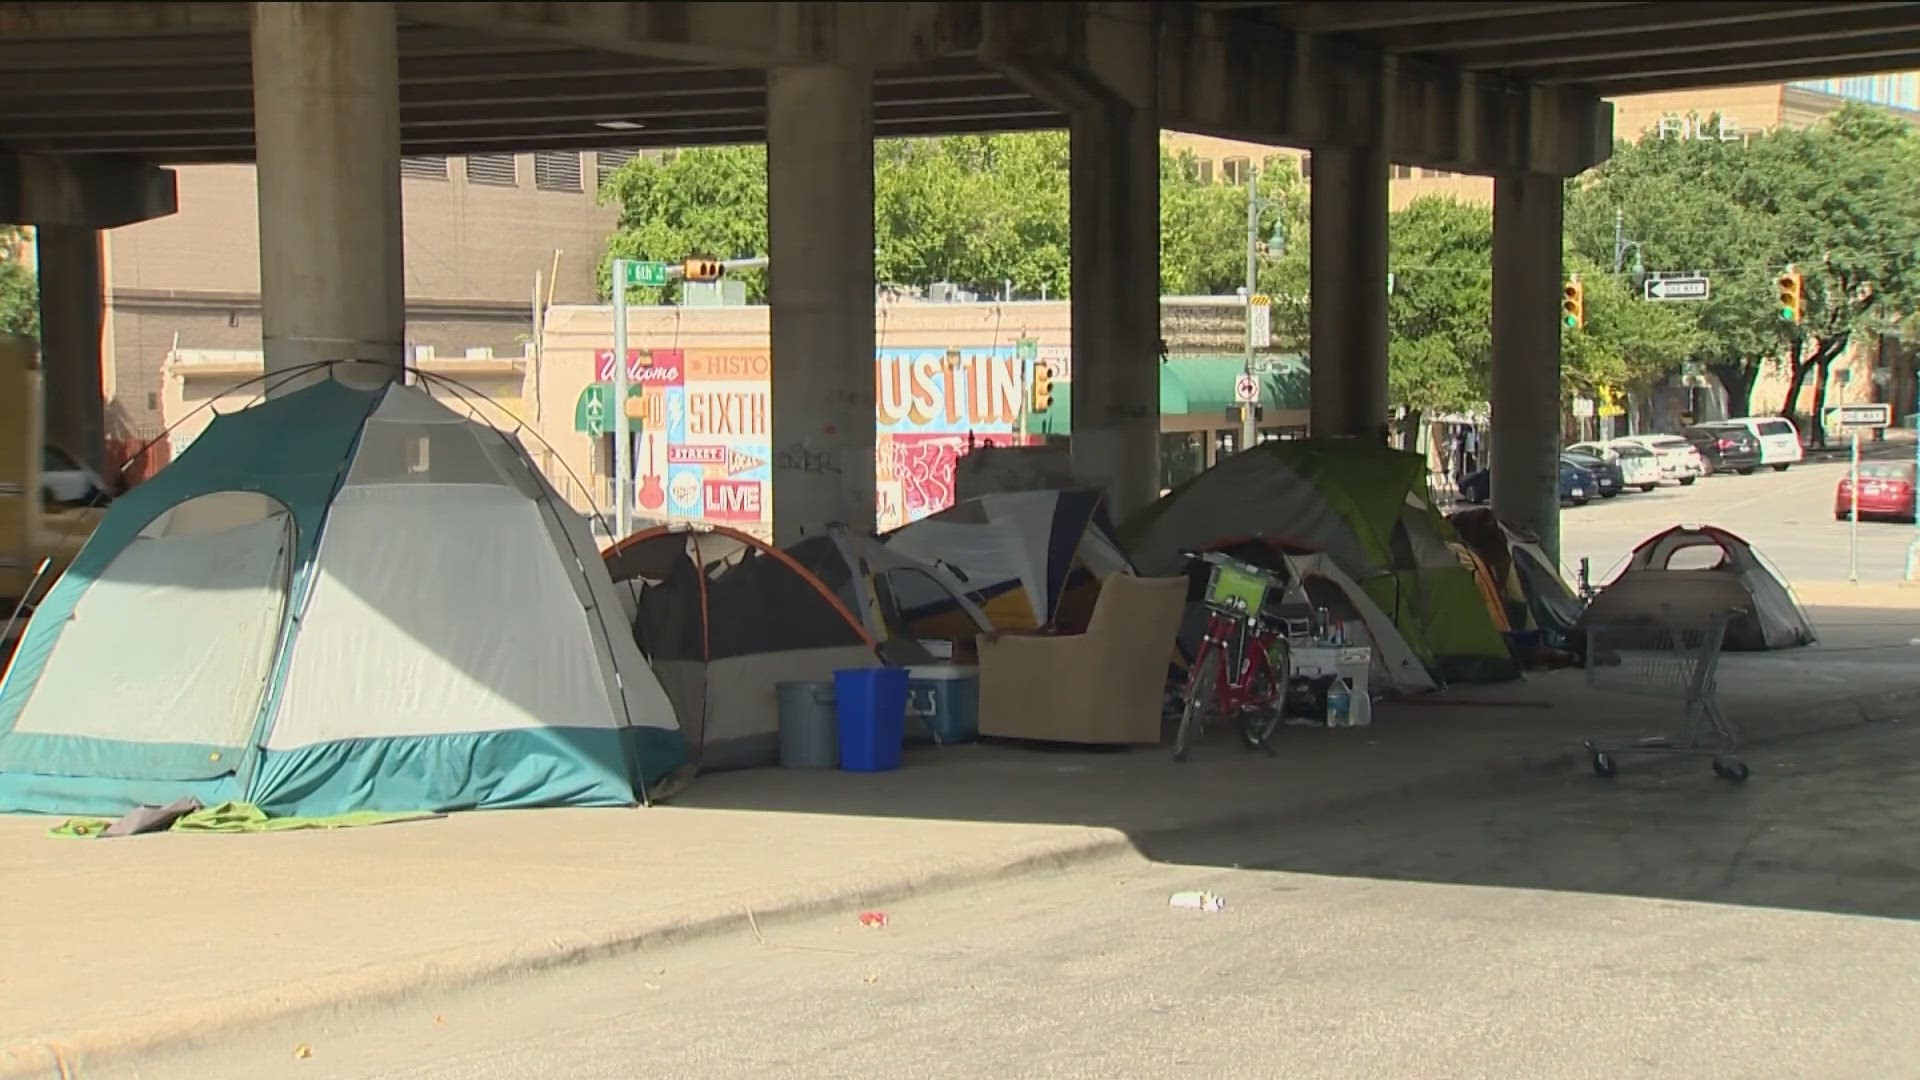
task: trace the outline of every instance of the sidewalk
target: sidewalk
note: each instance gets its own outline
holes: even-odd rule
[[[81,840],[47,838],[48,818],[0,817],[9,884],[1,911],[0,1076],[61,1076],[50,1043],[67,1063],[226,1033],[308,1011],[372,1004],[712,933],[746,933],[803,915],[880,906],[907,895],[1134,853],[1165,861],[1220,860],[1221,840],[1250,829],[1310,829],[1337,807],[1381,803],[1416,792],[1467,797],[1523,770],[1584,768],[1578,737],[1645,709],[1587,691],[1574,671],[1503,687],[1468,688],[1382,707],[1375,727],[1347,730],[1285,729],[1273,759],[1222,740],[1197,749],[1188,764],[1175,765],[1164,748],[1117,753],[1047,752],[992,745],[915,751],[902,771],[874,776],[766,770],[702,777],[673,805],[648,810],[503,812],[338,832]],[[1802,588],[1828,638],[1823,647],[1798,653],[1731,656],[1723,668],[1723,706],[1762,734],[1920,715],[1920,681],[1912,676],[1920,591]]]

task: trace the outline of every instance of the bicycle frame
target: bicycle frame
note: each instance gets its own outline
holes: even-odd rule
[[[1212,610],[1189,678],[1190,689],[1203,665],[1217,661],[1219,677],[1214,687],[1215,707],[1221,716],[1231,716],[1246,709],[1270,705],[1278,701],[1284,690],[1283,677],[1273,669],[1269,654],[1278,637],[1278,629],[1246,615]],[[1264,690],[1259,690],[1261,673],[1266,675]]]

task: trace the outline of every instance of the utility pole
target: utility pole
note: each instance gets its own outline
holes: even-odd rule
[[[1626,246],[1624,230],[1624,214],[1622,208],[1616,208],[1614,220],[1614,254],[1612,271],[1616,276],[1623,271]]]
[[[1254,309],[1257,286],[1259,229],[1258,169],[1249,161],[1247,169],[1246,275],[1245,286],[1246,320],[1243,373],[1257,381],[1254,362],[1255,343],[1254,328]],[[1240,451],[1250,450],[1257,442],[1257,422],[1258,402],[1241,404]]]

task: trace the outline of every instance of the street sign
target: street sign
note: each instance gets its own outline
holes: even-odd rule
[[[665,263],[623,261],[626,283],[630,286],[640,286],[663,287],[668,284],[668,267]]]
[[[1587,397],[1575,397],[1572,401],[1572,415],[1577,419],[1589,419],[1595,415],[1595,400]]]
[[[1236,378],[1235,389],[1236,401],[1242,404],[1256,404],[1260,399],[1260,386],[1257,377],[1250,373],[1243,372]]]
[[[1856,404],[1837,407],[1831,410],[1835,426],[1845,429],[1883,429],[1892,426],[1892,407],[1888,404]]]
[[[574,431],[597,438],[606,433],[608,417],[607,404],[609,396],[604,383],[592,383],[585,387],[576,402],[574,421]]]
[[[1710,297],[1710,280],[1705,276],[1656,278],[1645,281],[1644,294],[1646,299],[1659,301],[1704,300]]]

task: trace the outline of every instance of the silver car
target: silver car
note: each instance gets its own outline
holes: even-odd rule
[[[1631,436],[1614,440],[1609,445],[1628,445],[1637,446],[1653,454],[1658,465],[1663,480],[1670,480],[1684,486],[1692,485],[1698,478],[1708,473],[1706,461],[1689,441],[1677,435],[1658,434]]]

